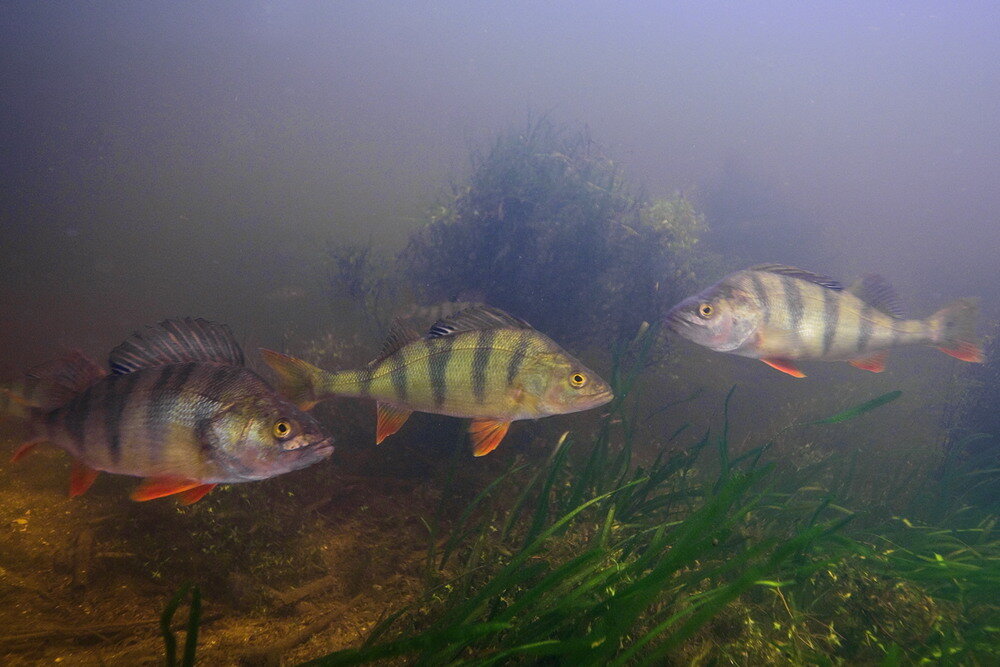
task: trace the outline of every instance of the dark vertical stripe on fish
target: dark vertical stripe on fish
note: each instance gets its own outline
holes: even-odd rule
[[[785,276],[781,276],[785,299],[790,318],[790,330],[798,337],[804,310],[801,292],[796,279]]]
[[[472,367],[472,387],[474,396],[477,402],[481,404],[485,401],[486,393],[486,372],[490,357],[493,351],[493,344],[497,331],[493,329],[479,330],[476,350],[475,350]]]
[[[177,385],[179,389],[183,385],[195,364],[168,365],[158,369],[159,374],[150,390],[144,418],[144,430],[149,446],[147,453],[152,464],[159,461],[159,454],[164,451],[164,440],[166,428],[170,421],[171,414],[175,409],[181,395],[179,391],[169,391],[174,385],[171,380],[175,377],[179,378]]]
[[[449,336],[424,340],[428,353],[428,359],[429,373],[435,406],[439,408],[443,405],[446,395],[446,370],[453,352],[454,336]]]
[[[386,359],[386,363],[390,366],[389,374],[392,382],[396,397],[400,403],[407,400],[407,369],[404,364],[405,360],[402,354],[397,353]]]
[[[112,462],[116,463],[120,461],[121,455],[121,426],[122,418],[132,387],[135,383],[139,373],[133,372],[119,376],[113,376],[104,400],[105,417],[105,429],[110,457]]]
[[[771,309],[770,304],[766,290],[759,276],[754,272],[750,272],[750,277],[754,291],[763,311],[764,323],[767,324],[770,320]]]
[[[367,397],[371,395],[371,387],[374,377],[373,367],[369,366],[357,372],[356,380],[358,385],[359,396]]]
[[[840,295],[829,289],[825,288],[822,290],[824,297],[824,329],[822,355],[827,356],[830,351],[836,334],[840,311]]]
[[[523,330],[518,332],[518,341],[507,368],[507,386],[512,385],[514,380],[517,375],[524,360],[527,352],[529,341],[529,336],[528,332]]]
[[[169,374],[169,384],[165,385],[163,389],[175,393],[179,397],[183,391],[191,375],[198,365],[194,363],[186,363],[173,368],[177,369]]]
[[[83,453],[85,445],[86,437],[85,423],[90,412],[93,395],[92,389],[87,389],[67,406],[63,420],[63,425],[75,445],[77,453]]]
[[[874,324],[871,318],[873,310],[871,306],[866,303],[861,312],[859,320],[859,327],[856,348],[857,352],[863,352],[866,348],[873,332]]]

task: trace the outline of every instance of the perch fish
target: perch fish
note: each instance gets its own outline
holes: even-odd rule
[[[372,397],[378,401],[376,443],[397,431],[414,410],[472,419],[470,430],[474,456],[486,455],[498,446],[513,420],[530,419],[585,410],[608,403],[614,395],[605,381],[527,323],[496,308],[479,305],[437,321],[424,337],[396,323],[379,357],[360,370],[327,372],[299,359],[268,350],[261,350],[264,359],[279,376],[278,389],[305,410],[328,396]]]
[[[110,374],[78,352],[33,370],[24,386],[32,389],[18,400],[30,409],[32,436],[14,455],[15,462],[39,443],[50,442],[73,456],[70,496],[83,494],[101,471],[145,478],[130,497],[142,501],[177,493],[184,504],[196,502],[218,484],[261,480],[310,465],[332,453],[332,442],[313,418],[276,394],[260,376],[244,366],[244,355],[228,328],[201,319],[168,320],[133,335],[110,353]]]
[[[869,371],[882,372],[889,348],[907,345],[929,344],[962,361],[983,362],[983,353],[974,333],[978,309],[975,299],[958,299],[925,319],[903,319],[893,288],[878,276],[870,276],[849,289],[833,279],[790,266],[767,264],[732,273],[716,284],[676,305],[666,316],[667,325],[682,336],[709,349],[754,358],[795,377],[805,377],[794,362],[801,359],[842,360]]]

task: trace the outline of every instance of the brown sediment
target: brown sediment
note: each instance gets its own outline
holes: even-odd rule
[[[424,522],[438,510],[440,480],[410,475],[387,460],[403,455],[419,462],[420,454],[406,453],[413,446],[401,441],[391,449],[345,445],[337,459],[266,482],[228,486],[190,508],[168,499],[132,504],[126,496],[136,479],[103,475],[84,498],[66,498],[69,457],[49,447],[18,464],[3,464],[4,485],[0,486],[0,581],[0,662],[8,666],[60,660],[67,664],[162,664],[164,652],[158,616],[174,592],[189,582],[202,588],[203,612],[198,652],[199,662],[216,665],[269,664],[300,661],[361,643],[375,623],[419,592],[429,538]],[[182,643],[187,610],[183,605],[174,616],[174,627]],[[384,476],[364,474],[379,467],[391,471]]]

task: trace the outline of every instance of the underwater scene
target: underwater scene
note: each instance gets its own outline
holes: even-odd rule
[[[8,2],[0,5],[0,119],[0,665],[1000,665],[1000,80],[1000,8],[991,3],[307,2]]]

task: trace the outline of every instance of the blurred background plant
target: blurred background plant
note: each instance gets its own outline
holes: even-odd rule
[[[693,286],[699,267],[709,260],[698,244],[706,224],[688,197],[678,194],[666,199],[651,200],[629,184],[622,171],[583,130],[569,129],[544,116],[502,133],[488,147],[472,152],[469,182],[452,188],[427,213],[424,223],[414,232],[397,261],[377,257],[370,246],[331,246],[328,256],[330,295],[337,303],[353,303],[366,326],[384,327],[390,311],[405,301],[399,293],[390,293],[389,284],[405,284],[410,302],[483,301],[523,318],[564,345],[592,345],[602,348],[633,333],[642,321],[651,321]]]

